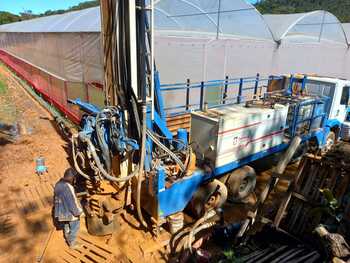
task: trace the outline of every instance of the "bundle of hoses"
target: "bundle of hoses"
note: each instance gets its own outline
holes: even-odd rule
[[[96,117],[96,125],[95,123],[96,131],[96,135],[99,149],[100,149],[105,166],[107,171],[109,172],[111,169],[111,162],[110,151],[108,146],[105,141],[104,137],[104,133],[102,129],[103,122],[101,121],[103,120],[101,117],[101,112],[99,112]]]
[[[212,227],[216,224],[215,221],[208,221],[211,219],[216,215],[216,211],[214,210],[209,210],[190,227],[182,230],[176,234],[173,238],[171,242],[171,248],[173,253],[176,251],[179,239],[185,239],[185,241],[182,245],[181,249],[188,249],[191,253],[192,251],[192,246],[193,240],[195,235],[201,231]]]
[[[181,171],[184,172],[186,169],[184,164],[176,154],[174,153],[167,147],[163,144],[161,142],[153,133],[152,131],[148,130],[147,129],[147,134],[157,146],[158,146],[170,156],[179,166]]]
[[[73,159],[75,168],[80,175],[89,180],[91,180],[90,176],[83,172],[78,163],[77,158],[76,141],[78,136],[83,143],[84,141],[87,145],[87,148],[101,173],[104,178],[105,179],[109,181],[116,182],[124,182],[129,180],[133,177],[138,173],[139,168],[138,166],[127,176],[118,178],[111,175],[106,171],[101,163],[96,151],[95,147],[88,136],[87,136],[83,133],[78,134],[80,135],[73,135],[72,138],[72,147]]]

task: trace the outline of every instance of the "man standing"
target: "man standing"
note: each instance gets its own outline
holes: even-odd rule
[[[64,225],[64,236],[70,248],[75,249],[79,248],[76,242],[76,238],[80,227],[80,216],[82,213],[82,209],[76,196],[73,185],[75,179],[77,174],[75,170],[69,167],[65,172],[63,177],[56,184],[54,190],[54,215],[57,220]]]

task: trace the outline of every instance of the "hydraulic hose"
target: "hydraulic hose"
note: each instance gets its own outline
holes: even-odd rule
[[[191,245],[194,234],[195,235],[202,230],[210,227],[215,225],[215,222],[210,222],[203,225],[200,224],[202,224],[206,221],[211,218],[216,214],[211,213],[216,211],[212,210],[211,210],[204,215],[196,221],[194,225],[190,228],[186,228],[177,233],[173,238],[171,242],[171,246],[172,252],[176,252],[176,246],[175,248],[178,239],[184,236],[188,236],[184,244],[183,243],[183,247],[188,248],[191,250]]]
[[[194,236],[199,232],[205,229],[212,227],[217,223],[214,222],[210,222],[203,224],[196,228],[191,231],[188,238],[187,247],[192,254],[192,242],[193,236]],[[185,245],[186,247],[186,242]]]
[[[168,154],[169,154],[169,156],[173,158],[173,159],[179,166],[181,171],[184,172],[186,169],[185,165],[183,163],[176,154],[175,154],[167,147],[159,141],[157,137],[153,135],[153,133],[149,130],[147,130],[147,135],[151,138],[153,142],[157,145]]]
[[[206,221],[211,218],[216,214],[214,210],[210,210],[193,225],[189,234],[187,243],[187,247],[190,251],[192,254],[192,240],[194,235],[203,229],[207,228],[215,224],[214,222],[205,224],[201,226],[200,225],[204,223]]]
[[[147,111],[146,103],[142,107],[142,119],[143,119],[142,123],[142,127],[141,142],[142,140],[141,147],[141,152],[140,161],[139,172],[137,180],[137,190],[136,205],[138,217],[141,224],[146,228],[147,228],[147,224],[144,219],[142,214],[141,207],[141,188],[144,170],[144,161],[146,153],[146,133],[147,129],[146,125]]]
[[[108,172],[112,171],[111,170],[111,160],[109,150],[104,139],[104,134],[101,127],[102,123],[101,122],[101,113],[98,113],[96,119],[96,131],[98,142],[99,145],[102,152],[103,159],[105,163],[105,166]]]
[[[72,150],[73,159],[74,165],[75,168],[78,173],[85,178],[85,179],[90,180],[91,178],[81,170],[77,162],[76,158],[77,156],[76,157],[75,146],[75,138],[76,138],[74,134],[71,138]]]
[[[171,248],[172,252],[175,252],[176,250],[176,241],[181,237],[188,234],[191,230],[191,228],[187,228],[183,229],[175,235],[172,239],[171,244]]]
[[[100,160],[96,152],[96,150],[89,137],[86,136],[82,134],[80,134],[80,138],[83,139],[81,140],[87,143],[88,149],[90,152],[99,170],[101,171],[102,175],[106,180],[114,182],[123,182],[127,181],[133,177],[138,173],[139,168],[136,168],[132,173],[125,177],[119,178],[113,176],[107,173],[100,161]]]

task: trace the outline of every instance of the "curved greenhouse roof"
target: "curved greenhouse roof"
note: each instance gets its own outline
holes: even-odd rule
[[[2,25],[0,27],[0,32],[101,32],[100,11],[100,7],[95,7],[78,11],[70,12],[64,14],[48,16],[14,23]]]
[[[350,44],[350,23],[343,23],[342,26],[347,37],[348,44]]]
[[[278,42],[286,40],[292,42],[297,42],[301,43],[310,42],[320,42],[324,40],[328,41],[337,42],[348,44],[347,37],[341,24],[337,17],[326,11],[313,11],[315,12],[293,14],[271,15],[263,15],[264,18],[273,33],[274,39]]]
[[[236,36],[242,36],[254,38],[272,39],[272,34],[260,13],[250,4],[243,0],[158,0],[155,5],[155,26],[157,31],[178,34],[199,34],[207,36],[214,36],[218,38],[222,38]]]
[[[164,33],[182,35],[203,35],[201,36],[216,37],[243,36],[252,38],[273,39],[272,34],[260,13],[250,4],[242,0],[158,0],[155,4],[155,26],[156,30]],[[100,11],[99,7],[95,7],[79,11],[71,12],[60,15],[54,15],[25,21],[8,24],[0,26],[0,32],[100,32]]]
[[[334,15],[325,11],[317,11],[306,13],[275,15],[262,15],[249,3],[243,0],[156,0],[155,5],[155,28],[158,33],[171,36],[198,36],[208,38],[218,38],[222,39],[236,37],[274,40],[278,42],[285,41],[300,43],[327,41],[349,44],[350,38],[350,30],[347,24],[342,25]],[[100,32],[101,27],[99,6],[88,9],[66,13],[61,15],[55,15],[3,25],[0,26],[0,32]]]

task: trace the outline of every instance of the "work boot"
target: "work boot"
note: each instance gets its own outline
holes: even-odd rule
[[[77,242],[73,244],[68,247],[73,250],[78,250],[82,248],[83,246],[83,245]]]

